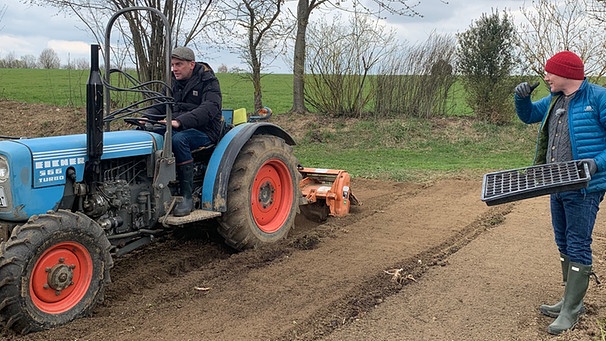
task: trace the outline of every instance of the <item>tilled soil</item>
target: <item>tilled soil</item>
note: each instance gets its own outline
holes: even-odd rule
[[[359,179],[353,181],[352,188],[362,204],[353,208],[349,216],[341,219],[331,218],[324,224],[313,223],[300,216],[296,228],[288,239],[278,245],[238,253],[234,253],[213,236],[213,223],[180,231],[173,237],[118,259],[111,274],[113,282],[108,288],[104,304],[96,309],[92,317],[78,320],[64,327],[12,340],[99,340],[103,339],[138,340],[307,340],[318,339],[366,315],[388,297],[421,280],[428,269],[445,265],[449,256],[459,250],[492,225],[499,223],[510,210],[509,206],[488,208],[478,198],[478,187],[474,181],[450,180],[428,185],[393,183]]]

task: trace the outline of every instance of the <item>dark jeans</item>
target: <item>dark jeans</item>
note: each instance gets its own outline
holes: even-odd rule
[[[203,146],[207,146],[213,144],[207,134],[196,129],[187,129],[182,131],[177,131],[173,130],[172,142],[173,146],[172,147],[175,158],[176,164],[178,166],[192,161],[193,159],[191,151]]]
[[[571,261],[585,265],[592,265],[592,253],[591,246],[593,229],[600,203],[603,199],[604,195],[603,191],[583,194],[583,191],[569,191],[557,193],[550,196],[550,204],[555,241],[560,253],[568,255]]]

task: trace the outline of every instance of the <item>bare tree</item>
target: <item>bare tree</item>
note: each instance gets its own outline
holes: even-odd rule
[[[5,14],[7,9],[7,5],[5,4],[1,6],[0,7],[0,22],[1,22]],[[0,29],[0,31],[5,27],[3,26],[1,26]]]
[[[591,17],[599,22],[603,24],[606,23],[606,0],[583,0]]]
[[[306,43],[307,28],[310,21],[311,13],[316,9],[324,5],[339,9],[345,9],[344,5],[349,2],[355,7],[359,7],[369,14],[373,14],[378,16],[385,12],[398,15],[417,16],[421,15],[414,8],[418,5],[418,1],[414,0],[412,5],[409,0],[371,0],[367,1],[361,0],[344,0],[335,2],[327,0],[297,0],[296,28],[293,63],[293,106],[290,112],[297,113],[306,113],[304,90],[305,79]],[[368,3],[374,3],[378,8],[378,10],[374,10],[367,6]]]
[[[74,62],[74,68],[77,70],[86,70],[90,69],[90,64],[87,58],[77,58]]]
[[[227,65],[223,64],[222,64],[217,68],[217,72],[220,73],[226,73],[228,72],[228,68]]]
[[[378,65],[380,61],[396,47],[394,32],[387,31],[385,27],[381,26],[367,14],[356,13],[348,22],[344,23],[340,19],[334,20],[330,23],[323,19],[315,25],[310,26],[309,37],[309,60],[308,65],[309,75],[306,76],[307,86],[305,90],[307,101],[321,112],[343,117],[361,117],[372,96],[368,80],[368,76]]]
[[[65,69],[76,70],[86,70],[90,68],[89,61],[87,58],[75,58],[77,59],[72,59],[68,60],[68,62],[64,67]]]
[[[284,0],[270,0],[266,1],[250,0],[224,0],[221,5],[227,17],[222,28],[227,29],[225,36],[229,36],[233,43],[225,45],[237,52],[250,69],[249,75],[253,84],[254,92],[254,105],[255,111],[263,109],[262,97],[261,72],[266,64],[266,60],[274,60],[279,53],[273,53],[277,49],[285,47],[282,43],[290,30],[287,23],[280,19]]]
[[[606,34],[603,28],[603,23],[606,18],[600,14],[600,10],[604,10],[605,6],[604,1],[590,0],[586,1],[570,0],[555,1],[551,0],[535,0],[532,7],[522,9],[522,13],[528,22],[520,24],[519,36],[523,37],[519,42],[522,55],[528,62],[529,70],[539,75],[544,76],[544,62],[554,54],[562,50],[569,50],[578,54],[584,61],[586,74],[599,78],[606,73],[606,64],[604,60],[606,56]]]
[[[51,48],[45,48],[41,53],[38,59],[39,64],[41,68],[48,69],[55,69],[60,67],[60,59],[55,51]]]
[[[0,7],[0,22],[1,22],[3,17],[6,12],[7,8],[7,5],[5,4]],[[5,60],[0,60],[0,67],[6,67],[6,65]],[[0,27],[0,31],[4,28],[2,27],[4,26]]]
[[[35,56],[30,54],[29,55],[25,55],[20,58],[21,62],[23,68],[36,68],[37,66],[37,61]]]
[[[18,68],[18,61],[16,57],[15,52],[12,51],[8,53],[7,54],[4,58],[2,63],[4,68]]]
[[[205,28],[211,23],[207,14],[212,8],[213,0],[185,0],[181,1],[169,0],[162,1],[156,0],[28,0],[32,3],[42,6],[52,6],[64,12],[70,12],[78,16],[82,22],[90,31],[99,43],[104,42],[105,25],[111,16],[119,10],[128,7],[138,6],[151,7],[159,10],[166,15],[171,26],[174,45],[187,45],[191,43],[204,32]],[[125,23],[120,19],[115,27],[120,31],[122,42],[119,47],[114,46],[116,55],[120,54],[120,49],[126,49],[128,55],[136,65],[139,77],[143,81],[158,79],[165,79],[169,75],[164,75],[165,65],[164,59],[165,51],[164,41],[165,33],[162,21],[158,16],[150,12],[142,11],[133,11],[124,14]],[[221,20],[220,16],[216,15],[214,20]]]
[[[603,27],[606,22],[606,0],[585,0],[583,1],[586,5],[588,14],[592,21],[589,23],[597,22],[600,27]],[[592,55],[587,58],[591,64],[596,63],[597,69],[601,70],[597,72],[590,72],[590,74],[598,79],[605,74],[603,67],[606,67],[603,62],[604,57],[602,56]],[[605,31],[601,30],[602,37],[598,41],[603,45],[597,50],[600,54],[604,54],[604,45],[606,45],[604,38],[604,32]],[[603,68],[599,68],[600,65]]]
[[[389,54],[381,63],[378,72],[374,89],[375,117],[384,117],[395,116],[427,118],[445,115],[447,110],[446,104],[450,88],[455,80],[453,69],[456,41],[453,36],[443,35],[437,35],[433,33],[426,41],[410,47],[406,46],[399,46],[399,50]]]

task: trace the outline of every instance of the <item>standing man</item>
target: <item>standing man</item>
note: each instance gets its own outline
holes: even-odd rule
[[[222,113],[222,97],[219,82],[210,66],[202,62],[196,62],[194,52],[188,47],[178,47],[173,49],[171,57],[172,81],[172,97],[174,98],[172,120],[171,124],[173,129],[172,143],[180,186],[180,193],[183,198],[173,209],[173,216],[188,216],[193,209],[192,191],[193,187],[193,159],[191,151],[197,148],[218,143],[223,126]],[[163,113],[164,105],[158,105],[143,115],[155,116]],[[162,123],[167,123],[163,119]]]
[[[541,122],[535,160],[535,164],[540,164],[578,160],[580,165],[587,164],[592,177],[586,189],[556,193],[550,195],[550,205],[555,241],[560,253],[563,279],[565,283],[564,296],[559,302],[553,305],[540,305],[540,311],[547,316],[556,317],[555,321],[548,326],[548,332],[556,335],[574,327],[578,321],[579,315],[584,312],[583,299],[586,293],[592,268],[592,233],[598,210],[606,190],[606,89],[602,87],[588,82],[584,74],[584,64],[578,55],[569,51],[561,51],[546,61],[544,81],[550,86],[550,95],[532,103],[530,96],[534,88],[524,81],[515,88],[515,105],[517,114],[521,121],[529,124]]]

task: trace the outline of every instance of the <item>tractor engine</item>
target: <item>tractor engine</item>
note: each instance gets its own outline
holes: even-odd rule
[[[81,204],[82,212],[97,222],[106,231],[107,235],[115,235],[135,231],[152,226],[155,222],[151,194],[151,177],[148,177],[146,168],[147,162],[145,157],[138,159],[134,158],[113,160],[101,163],[102,171],[102,181],[94,183],[93,187],[84,197]]]

